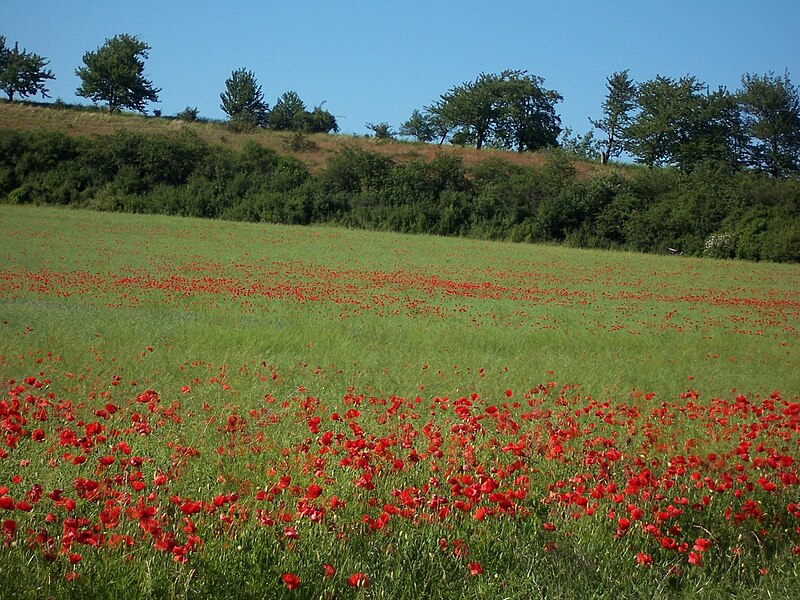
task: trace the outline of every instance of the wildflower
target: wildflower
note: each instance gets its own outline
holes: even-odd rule
[[[367,575],[361,572],[357,572],[350,575],[347,580],[349,587],[368,587],[369,581]]]
[[[298,576],[294,573],[284,573],[281,577],[288,590],[292,591],[297,588],[300,584],[300,580]]]
[[[694,550],[701,553],[707,550],[712,544],[711,540],[704,538],[697,538],[693,547],[693,551]]]

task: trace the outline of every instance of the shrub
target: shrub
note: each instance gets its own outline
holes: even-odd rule
[[[704,256],[718,258],[734,258],[736,249],[736,241],[734,236],[729,233],[716,233],[708,236],[705,241],[703,253]]]
[[[194,122],[198,120],[199,112],[197,107],[191,107],[187,106],[184,110],[180,112],[176,115],[176,119],[183,121],[190,122]]]
[[[285,150],[295,152],[309,152],[317,149],[318,145],[305,134],[301,131],[295,131],[283,139],[282,144]]]

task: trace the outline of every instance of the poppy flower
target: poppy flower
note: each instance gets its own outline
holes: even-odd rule
[[[473,575],[478,575],[483,573],[484,571],[483,570],[480,562],[472,562],[470,563],[469,564],[470,574]]]
[[[300,580],[298,576],[294,573],[284,573],[281,577],[288,590],[292,591],[297,588],[300,584]]]
[[[367,587],[369,582],[367,575],[361,572],[357,572],[350,575],[347,580],[349,587]]]

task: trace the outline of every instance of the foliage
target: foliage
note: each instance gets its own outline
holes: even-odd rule
[[[41,56],[24,50],[20,51],[17,43],[12,50],[5,47],[5,38],[0,35],[0,87],[7,95],[9,101],[13,101],[15,95],[24,98],[40,93],[44,98],[48,98],[48,89],[45,84],[46,80],[55,79],[52,71],[45,68],[50,61]]]
[[[608,81],[609,94],[603,106],[606,117],[591,123],[607,135],[602,162],[624,149],[639,162],[651,166],[675,166],[687,172],[706,162],[724,163],[730,173],[747,167],[764,171],[775,177],[787,177],[800,171],[800,95],[786,73],[783,77],[746,75],[742,79],[743,89],[733,93],[723,88],[711,92],[707,85],[690,75],[677,80],[662,76],[636,85],[627,77],[627,71],[614,74]]]
[[[194,122],[198,120],[199,111],[198,111],[197,107],[193,107],[187,106],[184,110],[177,114],[176,117],[179,120],[189,122]]]
[[[440,130],[449,131],[455,129],[452,142],[460,144],[474,144],[478,150],[485,145],[523,151],[555,146],[560,132],[560,118],[555,112],[555,104],[563,98],[556,92],[542,88],[543,79],[518,70],[506,70],[499,74],[481,73],[474,81],[455,86],[425,110],[440,124]]]
[[[394,139],[396,134],[389,124],[386,122],[373,123],[369,122],[365,124],[365,125],[368,130],[372,131],[375,138],[379,140],[385,140]]]
[[[594,138],[594,134],[591,130],[580,136],[576,134],[569,128],[564,128],[561,139],[558,146],[566,153],[585,160],[595,160],[602,157],[602,152],[597,149],[602,143]]]
[[[320,105],[314,107],[312,112],[307,112],[304,117],[303,124],[304,131],[311,133],[337,133],[339,129],[335,116]]]
[[[573,154],[560,148],[548,151],[543,166],[527,169],[494,156],[468,167],[459,156],[443,150],[430,159],[397,160],[375,151],[343,146],[313,175],[298,159],[280,155],[249,139],[238,151],[208,144],[186,130],[171,135],[124,132],[93,138],[72,138],[62,133],[0,131],[0,200],[9,203],[43,203],[85,206],[97,209],[287,223],[330,223],[362,228],[516,241],[566,243],[574,246],[623,249],[659,253],[675,252],[697,256],[709,255],[707,241],[729,233],[733,242],[713,245],[712,256],[800,262],[800,179],[779,179],[755,171],[732,171],[726,162],[704,161],[689,170],[637,168],[620,173],[605,171],[589,177],[577,177]],[[286,133],[285,149],[302,153],[315,143],[302,130]]]
[[[305,125],[304,121],[307,113],[305,105],[297,94],[292,91],[288,91],[280,97],[271,111],[267,120],[267,123],[270,128],[276,130],[300,130],[304,129]]]
[[[604,118],[596,120],[589,119],[593,126],[603,132],[606,136],[604,147],[600,154],[601,162],[605,164],[613,157],[619,156],[624,148],[623,143],[627,136],[626,130],[631,121],[631,112],[636,108],[636,85],[630,78],[627,70],[616,72],[609,77],[606,85],[608,92],[602,106]]]
[[[507,71],[501,74],[501,92],[503,107],[505,113],[496,125],[496,136],[500,147],[512,149],[522,152],[554,147],[558,145],[558,137],[561,131],[561,121],[555,110],[555,105],[563,99],[556,91],[543,89],[544,78],[527,74],[523,71]]]
[[[309,138],[307,134],[301,131],[294,131],[283,141],[284,149],[295,152],[309,152],[318,148],[318,146],[313,140]]]
[[[268,105],[265,103],[262,90],[255,77],[254,73],[244,68],[240,68],[234,71],[225,83],[226,89],[220,95],[222,110],[229,116],[231,124],[236,128],[246,129],[266,126],[268,115]]]
[[[433,116],[429,113],[423,113],[418,109],[414,109],[409,119],[401,125],[399,132],[401,136],[411,137],[420,142],[429,142],[435,139],[436,133],[433,121]]]
[[[800,171],[800,91],[789,79],[788,74],[778,77],[771,73],[763,76],[747,74],[742,77],[743,88],[739,95],[743,113],[744,126],[751,140],[748,162],[754,167],[765,171],[778,178],[788,173]]]
[[[639,111],[627,129],[628,137],[627,150],[639,161],[650,167],[674,164],[679,143],[690,137],[694,125],[693,116],[700,108],[701,98],[699,94],[704,85],[692,77],[685,77],[678,81],[658,75],[655,79],[639,84],[636,99]]]
[[[104,45],[93,52],[86,52],[83,57],[84,66],[79,68],[75,72],[82,82],[75,94],[89,98],[94,102],[107,101],[110,113],[123,108],[144,112],[145,106],[148,102],[158,102],[158,94],[161,90],[152,86],[152,82],[144,77],[144,59],[147,59],[150,46],[136,37],[126,34],[121,34],[105,41]]]

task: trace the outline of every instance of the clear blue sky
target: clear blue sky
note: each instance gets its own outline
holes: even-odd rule
[[[396,129],[415,109],[431,103],[451,87],[474,78],[481,72],[499,72],[506,68],[521,69],[544,78],[544,87],[558,91],[565,99],[556,107],[564,124],[581,134],[590,128],[588,117],[600,117],[607,76],[626,67],[636,82],[662,75],[676,77],[694,75],[714,88],[721,85],[736,90],[744,73],[788,72],[794,84],[800,83],[800,0],[597,0],[508,0],[302,1],[171,0],[126,2],[111,0],[0,0],[0,35],[50,59],[56,78],[50,85],[51,96],[69,102],[90,102],[74,95],[80,82],[74,73],[86,51],[97,49],[106,39],[122,32],[136,35],[152,47],[144,74],[161,90],[160,103],[149,106],[171,116],[187,106],[196,106],[203,117],[224,118],[218,99],[232,70],[243,67],[254,72],[271,107],[283,92],[294,89],[310,108],[324,101],[345,133],[366,133],[365,123],[386,121]]]

